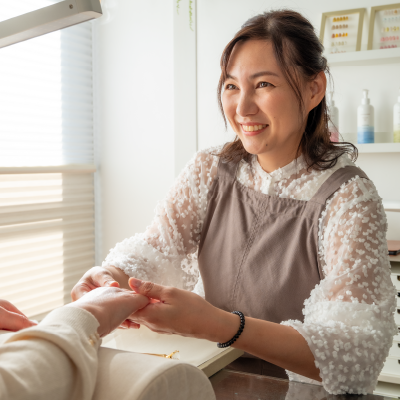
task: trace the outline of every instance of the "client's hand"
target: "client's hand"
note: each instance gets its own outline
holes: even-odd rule
[[[120,270],[114,267],[108,269],[101,267],[96,266],[87,271],[77,283],[74,287],[71,292],[71,296],[73,301],[77,300],[87,293],[99,287],[122,287],[129,288],[127,285],[128,277]],[[120,285],[118,282],[118,274],[125,276],[126,285]]]
[[[5,300],[0,300],[0,330],[4,330],[15,331],[37,325],[36,323],[30,320],[19,310],[15,306],[9,302]]]
[[[215,307],[199,296],[191,292],[171,287],[166,287],[149,282],[145,282],[131,277],[128,283],[135,292],[159,301],[156,302],[152,301],[147,307],[139,311],[130,317],[134,321],[144,325],[153,331],[160,333],[176,333],[181,335],[207,339],[213,341],[217,341],[223,328],[225,312]]]
[[[76,301],[67,305],[70,307],[76,307],[84,309],[92,313],[99,323],[98,333],[101,337],[106,335],[115,329],[132,314],[146,306],[149,303],[149,299],[143,295],[137,294],[129,290],[112,287],[104,288],[103,287],[92,290]],[[129,324],[129,320],[124,323]],[[138,325],[133,323],[134,327]]]

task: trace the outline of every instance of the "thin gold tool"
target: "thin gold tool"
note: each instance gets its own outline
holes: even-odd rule
[[[155,356],[161,357],[169,359],[178,359],[180,358],[174,355],[177,353],[179,353],[179,351],[177,350],[168,355],[167,354],[163,354],[147,353],[143,353],[143,354]]]

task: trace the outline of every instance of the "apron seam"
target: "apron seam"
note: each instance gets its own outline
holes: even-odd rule
[[[233,311],[235,307],[234,307],[236,299],[236,292],[243,265],[249,253],[251,247],[253,243],[256,232],[258,231],[260,226],[261,216],[265,215],[267,201],[261,202],[262,211],[257,214],[255,222],[244,252],[238,270],[233,288],[230,302]]]
[[[215,194],[217,186],[219,186],[219,178],[221,178],[217,175],[211,186],[210,190],[207,195],[207,206],[205,215],[208,216],[209,209],[211,206],[211,200],[212,198]],[[200,234],[201,236],[197,253],[197,257],[199,257],[202,250],[205,239],[207,235],[204,235],[203,232],[204,226],[204,222]],[[215,197],[216,199],[218,196],[218,192]],[[204,221],[205,223],[206,221],[206,217]],[[200,270],[199,268],[200,276],[201,274]]]

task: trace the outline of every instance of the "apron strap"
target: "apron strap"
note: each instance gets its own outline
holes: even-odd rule
[[[335,171],[321,186],[316,193],[310,200],[310,201],[325,205],[327,199],[331,197],[340,187],[343,184],[347,182],[356,176],[362,178],[369,179],[367,175],[359,168],[355,166],[346,166]]]
[[[237,172],[240,162],[234,163],[236,162],[226,162],[221,159],[219,160],[217,176],[221,178],[227,179],[227,180],[232,182],[232,183],[236,180]]]
[[[236,180],[237,172],[240,164],[240,160],[239,162],[226,162],[224,161],[220,158],[218,166],[217,175],[218,177],[226,179],[232,183]],[[230,143],[225,143],[224,148],[229,144]]]

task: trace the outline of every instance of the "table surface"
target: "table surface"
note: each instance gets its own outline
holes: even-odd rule
[[[210,380],[215,392],[217,400],[342,400],[346,399],[359,400],[389,400],[389,398],[371,394],[363,396],[345,395],[331,395],[324,390],[322,386],[301,383],[265,376],[234,371],[223,369],[211,377]]]

